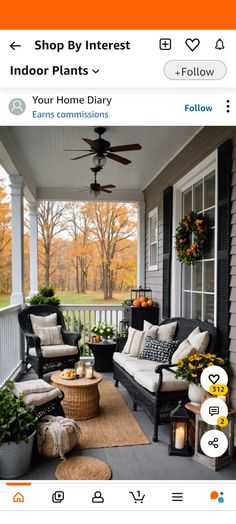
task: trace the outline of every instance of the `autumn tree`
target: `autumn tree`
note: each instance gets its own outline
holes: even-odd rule
[[[104,300],[112,298],[115,283],[114,260],[117,254],[128,249],[128,245],[124,243],[125,240],[135,238],[137,225],[136,218],[136,206],[133,204],[125,204],[114,202],[88,202],[82,205],[82,215],[87,217],[90,225],[90,231],[91,239],[97,242],[98,249],[101,263],[102,279],[102,284],[104,296]]]
[[[55,268],[51,270],[52,259],[58,255],[58,249],[55,240],[57,236],[63,233],[66,229],[66,212],[68,208],[68,204],[51,201],[41,201],[38,212],[39,240],[39,261],[44,269],[44,285],[48,287],[55,271]]]
[[[82,213],[81,205],[78,203],[74,203],[69,206],[68,212],[67,229],[73,243],[71,252],[73,263],[75,270],[75,279],[77,292],[85,293],[87,288],[88,270],[92,260],[93,256],[91,252],[91,244],[89,239],[90,229],[90,225],[89,218],[86,214]]]
[[[11,212],[10,205],[7,199],[6,193],[4,189],[4,185],[2,180],[0,180],[0,291],[4,293],[9,292],[11,284]]]

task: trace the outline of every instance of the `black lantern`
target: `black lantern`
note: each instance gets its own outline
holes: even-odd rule
[[[138,286],[140,287],[138,288],[131,289],[131,299],[132,303],[133,301],[138,299],[142,296],[146,296],[148,299],[152,299],[152,292],[151,288],[143,288],[142,286]]]
[[[189,426],[190,416],[186,408],[183,406],[182,401],[179,401],[178,405],[171,413],[170,420],[171,424],[170,429],[170,436],[169,455],[188,456],[191,454],[189,447]]]
[[[128,335],[129,322],[127,320],[123,319],[119,322],[119,332],[120,336],[125,337]]]

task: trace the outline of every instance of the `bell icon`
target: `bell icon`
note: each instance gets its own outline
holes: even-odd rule
[[[222,39],[218,39],[216,42],[215,49],[220,50],[224,49],[224,43]]]

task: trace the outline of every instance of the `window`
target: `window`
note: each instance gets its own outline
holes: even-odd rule
[[[216,179],[215,172],[213,171],[196,183],[194,183],[187,190],[182,193],[182,212],[184,217],[189,212],[193,210],[198,213],[209,216],[211,228],[209,247],[202,260],[197,262],[194,266],[182,265],[182,305],[181,310],[182,316],[202,320],[209,322],[214,323],[215,319],[215,221],[216,206],[215,203],[216,187],[215,189]]]
[[[214,152],[174,185],[174,204],[173,211],[174,215],[173,226],[173,248],[172,267],[171,312],[172,316],[181,316],[209,322],[216,325],[217,309],[217,207],[217,152]],[[177,260],[175,248],[175,239],[176,229],[180,221],[185,215],[192,211],[209,216],[211,230],[208,249],[203,258],[194,265],[190,265],[182,264]]]
[[[149,271],[157,270],[158,268],[158,262],[157,264],[158,258],[158,208],[156,208],[149,212]]]

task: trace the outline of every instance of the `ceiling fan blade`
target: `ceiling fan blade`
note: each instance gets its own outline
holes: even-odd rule
[[[101,186],[100,188],[100,191],[107,193],[112,193],[112,191],[105,189],[104,190]]]
[[[92,151],[91,153],[86,154],[84,155],[72,158],[71,160],[76,160],[86,157],[93,155]]]
[[[63,151],[71,152],[74,151],[85,152],[89,152],[90,150],[75,149],[65,149],[67,150],[64,149]]]
[[[142,149],[142,146],[139,144],[126,144],[128,145],[118,146],[110,147],[110,151],[112,152],[127,151],[138,150]]]
[[[111,159],[120,163],[124,165],[126,165],[130,163],[131,163],[131,161],[123,157],[116,155],[112,153],[108,153],[106,156]]]
[[[86,143],[92,147],[94,143],[94,141],[90,139],[84,138],[82,138]]]
[[[101,189],[105,189],[116,188],[116,186],[112,184],[108,184],[108,185],[101,186]]]

